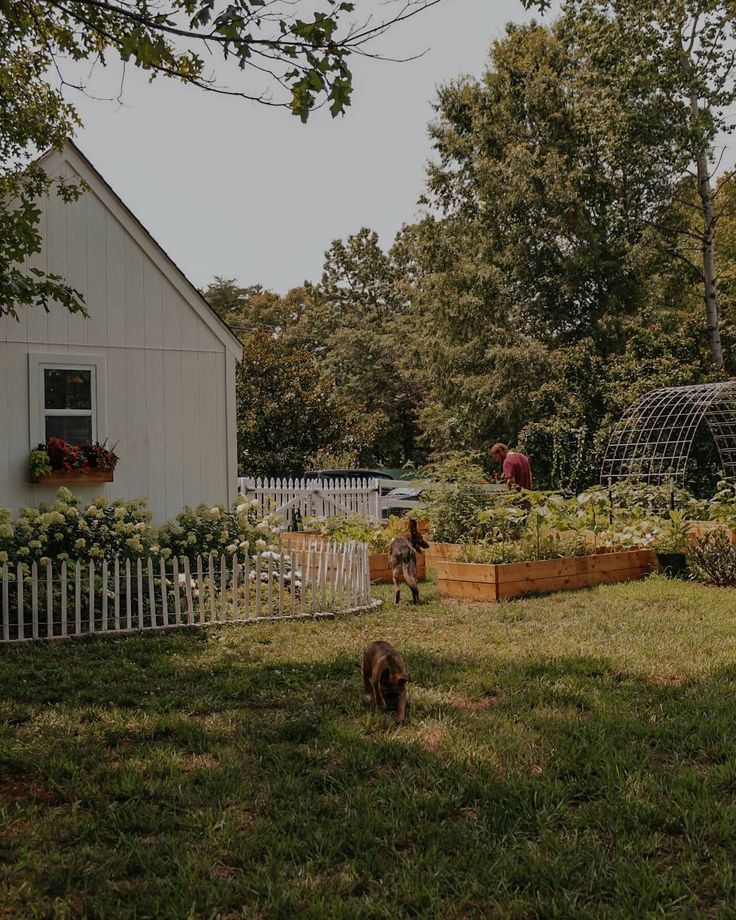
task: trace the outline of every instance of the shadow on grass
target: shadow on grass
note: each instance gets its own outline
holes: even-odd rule
[[[638,916],[660,912],[708,913],[732,903],[736,894],[731,862],[736,833],[736,704],[732,693],[736,668],[722,669],[705,682],[656,683],[619,672],[610,662],[577,657],[512,665],[412,652],[412,721],[404,728],[366,705],[355,660],[347,655],[316,663],[263,661],[257,650],[233,647],[213,634],[196,634],[12,651],[3,655],[0,676],[0,856],[0,901],[21,915],[350,917],[581,916]]]

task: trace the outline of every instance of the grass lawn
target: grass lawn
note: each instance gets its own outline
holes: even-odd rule
[[[424,586],[421,607],[392,607],[335,621],[288,623],[130,639],[8,649],[0,652],[0,917],[369,917],[552,917],[733,916],[736,903],[736,593],[654,578],[644,582],[492,605],[440,604],[432,586]],[[357,664],[364,643],[381,637],[402,650],[412,676],[410,722],[403,727],[366,705]]]

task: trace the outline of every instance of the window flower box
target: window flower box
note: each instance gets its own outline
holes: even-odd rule
[[[87,471],[81,470],[56,470],[46,474],[31,476],[31,482],[37,484],[60,485],[64,485],[72,483],[77,484],[108,482],[112,482],[114,478],[114,471],[110,470],[98,470],[92,469]]]
[[[529,594],[546,593],[592,587],[598,585],[639,579],[659,568],[656,553],[648,548],[592,555],[503,564],[461,563],[447,560],[433,562],[437,572],[438,591],[441,597],[468,599],[488,602]]]
[[[40,484],[51,484],[113,482],[114,471],[118,458],[113,449],[109,449],[103,444],[95,443],[80,445],[67,443],[61,438],[51,437],[46,444],[39,444],[37,449],[31,451],[28,461],[28,469],[30,482]]]

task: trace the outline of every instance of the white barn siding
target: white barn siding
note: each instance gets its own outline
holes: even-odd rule
[[[64,277],[83,294],[90,317],[71,316],[62,308],[19,310],[20,321],[0,316],[0,503],[15,509],[52,498],[57,487],[29,484],[26,469],[27,455],[33,445],[29,409],[29,354],[41,352],[104,355],[106,360],[105,406],[100,414],[106,427],[97,434],[115,444],[120,459],[113,483],[73,487],[86,500],[104,492],[108,497],[147,498],[158,522],[171,518],[186,504],[234,500],[236,484],[233,345],[227,347],[211,325],[192,305],[185,279],[172,277],[171,263],[128,213],[124,211],[105,184],[84,176],[90,187],[76,203],[66,204],[54,194],[42,203],[41,225],[47,243],[34,264]],[[55,154],[45,168],[75,177],[69,162]]]

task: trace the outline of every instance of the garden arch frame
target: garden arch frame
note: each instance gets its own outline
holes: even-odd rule
[[[628,408],[612,431],[601,467],[601,485],[624,479],[635,479],[657,485],[671,481],[682,486],[692,445],[701,423],[705,421],[717,447],[722,468],[727,478],[736,480],[736,380],[713,383],[656,389],[642,397]]]

